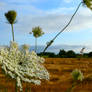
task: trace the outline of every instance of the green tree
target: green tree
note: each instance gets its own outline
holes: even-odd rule
[[[69,58],[75,58],[76,57],[76,53],[74,51],[70,50],[66,53],[68,59]]]
[[[7,19],[9,24],[11,24],[12,32],[12,36],[14,42],[14,33],[13,24],[16,23],[16,18],[17,14],[16,11],[12,10],[11,10],[6,13],[5,14],[6,19]]]
[[[66,56],[66,51],[64,50],[60,50],[58,54],[59,57],[65,58]]]
[[[37,50],[37,38],[43,35],[45,33],[42,31],[42,27],[41,29],[38,25],[38,27],[35,27],[31,30],[33,31],[28,34],[32,34],[33,32],[33,36],[35,37],[35,53]]]
[[[89,52],[88,55],[88,57],[92,57],[92,52]]]

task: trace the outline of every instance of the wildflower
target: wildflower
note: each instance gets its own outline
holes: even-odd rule
[[[18,44],[14,42],[11,42],[10,45],[10,47],[5,49],[1,49],[0,52],[0,57],[3,57],[0,60],[0,64],[2,65],[2,69],[6,72],[4,73],[8,75],[12,78],[16,79],[17,83],[17,85],[20,89],[21,92],[22,90],[22,84],[21,82],[23,81],[36,84],[39,85],[41,83],[40,79],[50,80],[49,79],[49,74],[45,67],[40,63],[43,63],[44,61],[45,60],[41,57],[37,56],[37,54],[36,53],[32,51],[33,52],[29,52],[29,50],[26,54],[24,51],[18,49]]]

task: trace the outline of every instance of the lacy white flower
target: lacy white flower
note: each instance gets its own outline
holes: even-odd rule
[[[45,60],[41,57],[37,56],[37,55],[34,51],[30,52],[28,50],[25,45],[25,48],[27,49],[22,50],[24,49],[20,50],[18,48],[18,44],[14,42],[12,42],[11,41],[10,46],[9,48],[5,48],[0,50],[0,62],[2,66],[2,68],[5,72],[7,74],[13,78],[16,79],[17,82],[17,86],[21,89],[19,90],[22,90],[22,84],[21,82],[23,81],[33,83],[39,85],[41,81],[40,80],[40,79],[44,79],[49,80],[49,74],[45,67],[41,64],[44,63]]]

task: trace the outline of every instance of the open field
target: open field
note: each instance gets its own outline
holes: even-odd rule
[[[76,68],[80,69],[83,73],[85,77],[91,74],[92,74],[92,60],[90,57],[89,59],[87,58],[88,59],[84,58],[79,59],[77,58],[46,58],[46,61],[44,65],[46,67],[50,74],[50,81],[46,81],[42,80],[42,84],[39,86],[38,86],[31,84],[27,83],[23,83],[24,92],[26,92],[25,89],[26,88],[28,88],[28,90],[31,86],[31,92],[65,92],[66,89],[70,87],[71,87],[72,82],[72,78],[71,74],[72,70]],[[8,78],[2,73],[1,68],[0,69],[0,92],[7,92],[6,90],[8,90],[8,92],[15,92],[14,89],[15,91],[15,80]],[[90,79],[88,79],[86,80],[80,84],[75,88],[74,88],[73,92],[92,92],[92,80]],[[30,92],[29,90],[28,92]]]

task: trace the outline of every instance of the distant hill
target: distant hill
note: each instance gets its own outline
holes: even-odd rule
[[[48,52],[52,52],[57,54],[60,50],[60,49],[64,49],[65,51],[72,50],[76,52],[77,53],[81,52],[79,51],[85,46],[79,45],[53,45],[55,46],[51,46],[45,51]],[[45,47],[46,46],[38,46],[37,51],[37,53],[39,53],[43,51]],[[84,47],[86,47],[84,51],[84,52],[88,52],[92,51],[92,48],[91,48],[87,46]],[[36,48],[34,46],[30,46],[30,51],[34,50]],[[1,44],[0,49],[3,48],[7,47],[8,46],[2,45]],[[21,47],[21,46],[20,45],[20,47]]]
[[[2,45],[1,47],[0,45],[0,49],[8,47],[9,46]]]
[[[71,50],[76,51],[74,52],[79,53],[81,49],[81,48],[85,47],[81,45],[54,45],[56,46],[51,46],[45,51],[49,52],[53,52],[57,54],[60,50],[61,49],[67,50],[65,51]],[[38,46],[37,53],[42,52],[44,50],[45,46]],[[90,49],[90,48],[86,46],[86,48],[84,52],[88,52],[92,51],[92,49]],[[30,49],[30,51],[34,50],[34,46],[31,46]]]

